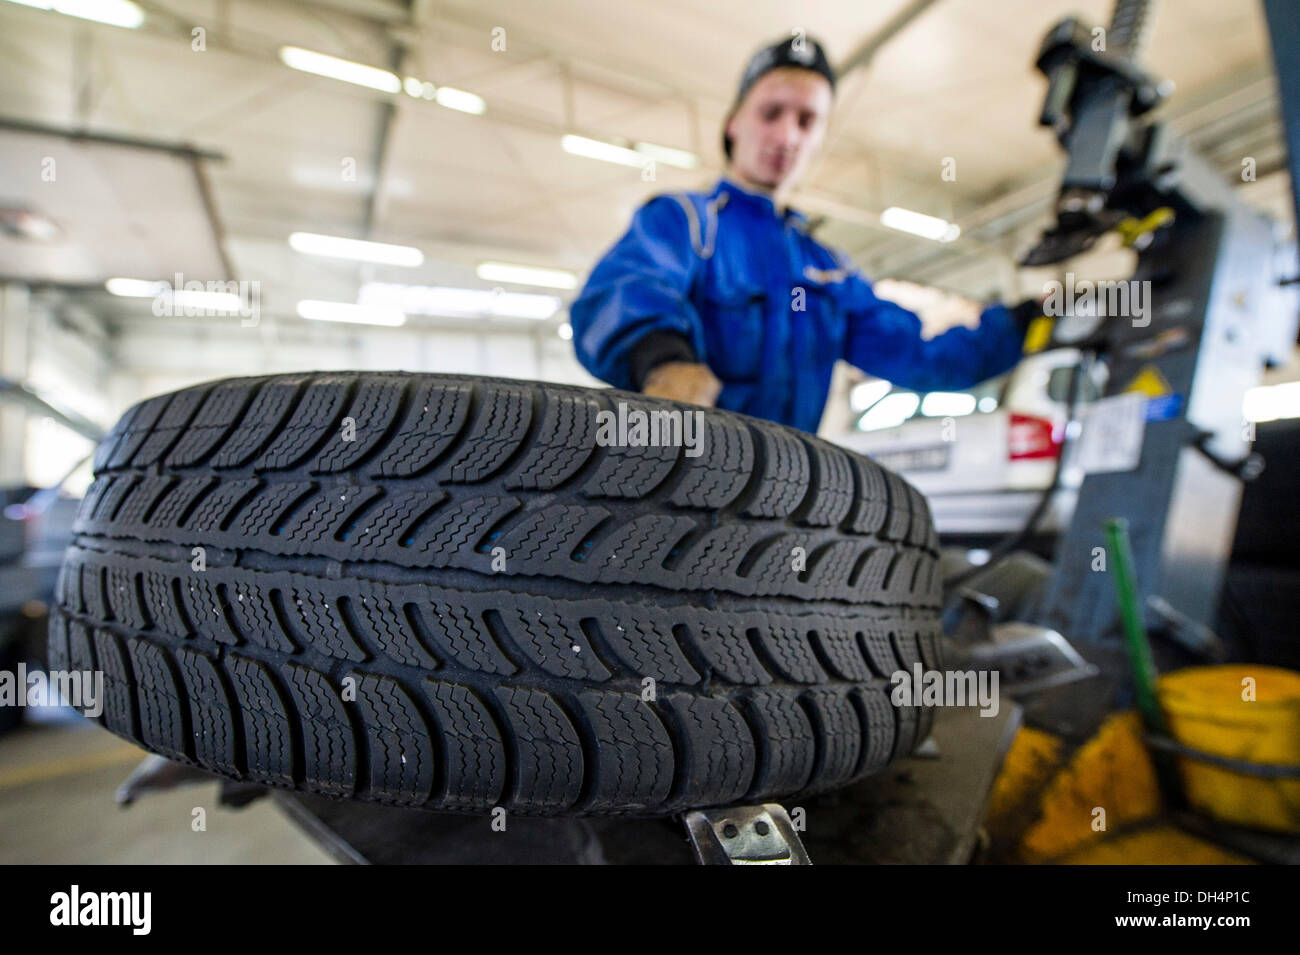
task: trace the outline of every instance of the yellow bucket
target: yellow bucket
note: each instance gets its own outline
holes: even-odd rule
[[[1300,673],[1263,665],[1235,664],[1179,670],[1159,678],[1159,695],[1173,738],[1183,745],[1213,755],[1265,765],[1300,766]],[[1242,774],[1186,757],[1179,757],[1180,772],[1188,802],[1194,808],[1220,820],[1238,825],[1300,833],[1300,778],[1272,779]]]

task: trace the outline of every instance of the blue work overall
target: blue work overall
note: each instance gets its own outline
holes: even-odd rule
[[[815,432],[823,412],[835,361],[842,358],[868,373],[917,391],[964,389],[1010,369],[1021,357],[1024,328],[1006,307],[996,304],[983,311],[979,328],[956,327],[927,340],[915,313],[874,295],[870,283],[843,257],[809,236],[807,218],[792,210],[778,212],[771,199],[723,179],[708,194],[686,193],[654,197],[638,210],[627,232],[599,262],[570,311],[577,357],[592,374],[618,388],[635,390],[633,352],[653,332],[683,338],[684,359],[704,362],[723,383],[717,406]]]

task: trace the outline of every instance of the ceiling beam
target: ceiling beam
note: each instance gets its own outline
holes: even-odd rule
[[[286,5],[299,8],[306,6],[318,8],[381,24],[402,24],[407,22],[410,14],[407,5],[401,0],[280,0]]]
[[[846,57],[837,68],[837,75],[840,80],[857,70],[867,67],[879,51],[923,13],[935,4],[938,0],[911,0],[883,25],[861,41]]]

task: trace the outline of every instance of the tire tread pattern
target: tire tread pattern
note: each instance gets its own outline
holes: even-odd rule
[[[691,807],[797,796],[847,783],[910,751],[928,731],[932,713],[889,703],[888,676],[899,668],[939,665],[937,546],[924,497],[867,459],[789,429],[723,412],[705,413],[698,458],[683,447],[616,447],[597,444],[597,414],[625,401],[632,409],[690,409],[619,392],[455,376],[342,372],[232,379],[149,399],[128,411],[95,451],[96,475],[78,513],[51,620],[51,661],[105,672],[104,726],[165,755],[239,780],[394,805],[477,812],[499,805],[523,813],[668,813]]]

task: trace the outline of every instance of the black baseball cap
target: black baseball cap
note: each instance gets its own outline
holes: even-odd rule
[[[819,74],[828,80],[833,93],[836,85],[836,76],[820,43],[800,33],[787,39],[760,49],[749,61],[742,76],[737,94],[724,122],[723,137],[724,154],[730,159],[732,150],[731,138],[726,134],[726,126],[749,90],[764,74],[781,67],[792,67],[806,69]]]

